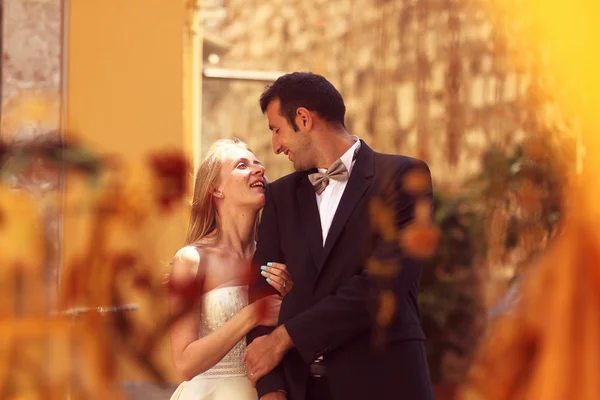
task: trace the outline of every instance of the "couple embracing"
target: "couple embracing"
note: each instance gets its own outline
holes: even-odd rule
[[[370,228],[369,201],[377,196],[393,209],[395,226],[399,229],[414,221],[416,196],[403,189],[402,179],[414,171],[429,173],[426,163],[408,157],[377,153],[345,129],[345,103],[336,88],[321,75],[297,72],[280,77],[262,93],[259,104],[271,130],[273,152],[287,156],[297,171],[267,184],[263,165],[243,142],[233,139],[221,139],[210,148],[197,173],[186,245],[175,254],[170,278],[181,284],[195,279],[203,284],[203,294],[196,300],[193,311],[177,322],[171,333],[172,354],[177,370],[185,379],[172,396],[173,400],[211,399],[218,400],[335,400],[386,399],[433,400],[417,301],[422,263],[404,253],[399,245],[391,245]],[[395,293],[395,314],[387,329],[384,347],[374,347],[372,338],[376,325],[378,278],[371,275],[365,264],[371,256],[401,264],[400,274],[384,284]],[[174,296],[170,301],[174,313],[183,305],[182,300]],[[431,199],[431,186],[422,196]]]

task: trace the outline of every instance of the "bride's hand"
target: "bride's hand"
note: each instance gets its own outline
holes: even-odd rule
[[[253,303],[252,304],[255,321],[257,326],[275,326],[278,324],[278,320],[282,299],[279,295],[272,295],[260,299]]]
[[[267,282],[279,292],[283,296],[287,295],[291,291],[293,286],[293,282],[285,264],[278,263],[274,262],[270,262],[265,266],[261,266],[261,273],[264,278],[266,278]]]

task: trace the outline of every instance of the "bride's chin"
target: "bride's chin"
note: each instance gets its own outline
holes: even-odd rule
[[[247,203],[242,207],[244,207],[251,210],[255,212],[259,212],[264,207],[265,203],[265,197],[264,195],[260,195],[255,198],[251,203]]]

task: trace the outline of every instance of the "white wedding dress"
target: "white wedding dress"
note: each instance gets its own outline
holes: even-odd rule
[[[183,382],[172,395],[171,400],[258,400],[257,394],[250,381],[247,379],[243,357],[246,346],[245,339],[241,339],[222,360],[209,370],[188,381]],[[205,336],[224,324],[248,304],[248,286],[234,286],[213,289],[202,296],[202,308],[200,318],[200,337]]]

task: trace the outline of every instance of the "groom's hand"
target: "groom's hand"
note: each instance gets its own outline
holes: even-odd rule
[[[257,381],[275,368],[281,361],[286,352],[294,346],[284,326],[282,325],[274,330],[271,334],[256,338],[245,350],[244,359],[248,376],[254,387]]]

